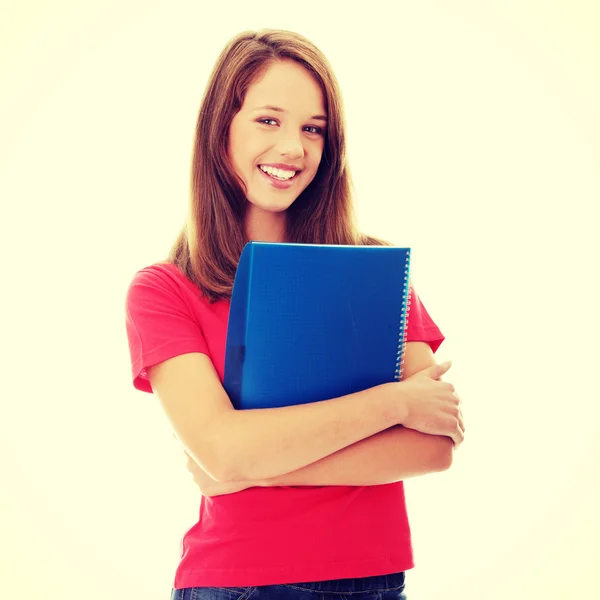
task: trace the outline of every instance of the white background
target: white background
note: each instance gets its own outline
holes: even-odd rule
[[[167,599],[183,534],[197,516],[198,494],[155,398],[132,389],[124,317],[125,290],[136,270],[164,258],[185,217],[193,136],[197,112],[210,70],[225,43],[240,31],[266,27],[296,30],[315,42],[328,57],[341,84],[347,113],[350,160],[362,229],[413,248],[413,280],[427,308],[447,336],[438,357],[455,361],[447,378],[455,383],[464,403],[468,436],[450,471],[406,482],[417,564],[407,580],[410,600],[596,599],[595,572],[600,556],[598,337],[598,203],[600,199],[600,13],[597,2],[523,0],[384,2],[223,3],[182,1],[3,1],[0,19],[0,180],[2,261],[0,467],[0,597],[76,600]]]

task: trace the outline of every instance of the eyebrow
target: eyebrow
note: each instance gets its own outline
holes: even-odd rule
[[[280,112],[285,113],[286,111],[282,108],[277,107],[270,105],[265,105],[267,106],[258,107],[253,111],[266,110],[270,110],[276,112]],[[327,117],[323,115],[315,115],[311,117],[310,118],[310,119],[323,121],[327,122]]]

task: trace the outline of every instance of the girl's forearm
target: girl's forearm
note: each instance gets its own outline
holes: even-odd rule
[[[433,436],[399,426],[394,426],[363,440],[359,441],[298,470],[272,478],[251,482],[255,486],[269,487],[282,486],[367,486],[391,483],[424,474],[446,470],[452,462],[453,443],[450,438],[443,436]]]

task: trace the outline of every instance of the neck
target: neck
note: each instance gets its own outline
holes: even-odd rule
[[[285,212],[269,212],[261,210],[251,205],[246,215],[246,230],[248,241],[252,241],[275,242],[280,243],[285,242],[286,232],[286,221],[287,217]]]

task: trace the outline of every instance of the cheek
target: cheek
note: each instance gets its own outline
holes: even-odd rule
[[[325,141],[322,137],[319,143],[315,145],[315,149],[320,160],[325,150]]]
[[[315,171],[317,170],[320,164],[323,157],[324,150],[324,146],[322,143],[319,147],[315,148],[315,150],[313,154],[314,158],[314,167]]]
[[[243,127],[243,124],[238,122],[234,119],[229,129],[228,144],[228,152],[230,163],[238,173],[242,172],[246,167],[246,163],[248,162],[248,150],[249,146],[248,141],[248,137]]]
[[[259,159],[264,153],[265,149],[263,145],[252,139],[246,138],[236,146],[236,151],[237,149],[235,156],[238,167],[247,171],[252,169]]]

